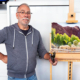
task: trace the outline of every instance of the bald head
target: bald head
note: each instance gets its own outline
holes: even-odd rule
[[[29,5],[25,3],[23,3],[17,7],[17,11],[18,13],[18,9],[22,6],[25,5],[26,6],[30,9]]]

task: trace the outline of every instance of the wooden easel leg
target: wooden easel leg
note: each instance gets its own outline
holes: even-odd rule
[[[50,62],[50,80],[52,80],[52,64]]]
[[[52,64],[50,62],[50,80],[52,80]],[[50,35],[50,52],[51,50],[51,33]]]
[[[72,68],[73,62],[68,62],[68,80],[72,80]]]

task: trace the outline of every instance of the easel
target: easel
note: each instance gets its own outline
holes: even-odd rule
[[[69,0],[69,7],[68,20],[67,19],[66,23],[77,23],[78,21],[79,20],[75,20],[76,13],[75,15],[74,10],[74,0]]]
[[[68,80],[72,80],[72,74],[73,62],[80,62],[80,56],[79,58],[80,54],[80,53],[75,54],[77,53],[56,53],[56,57],[54,58],[57,58],[58,61],[67,61],[68,63]],[[52,80],[52,64],[50,62],[50,80]],[[51,50],[51,33],[50,35],[50,52]]]
[[[80,62],[80,57],[79,59],[80,53],[74,54],[76,53],[70,53],[72,54],[67,53],[63,53],[59,54],[61,53],[56,53],[56,57],[58,61],[67,61],[68,63],[68,80],[72,80],[72,72],[73,62]],[[67,19],[66,23],[77,23],[78,21],[79,20],[75,20],[75,16],[76,14],[74,12],[74,0],[69,0],[69,7],[68,20]],[[50,80],[52,80],[52,64],[50,64]],[[51,50],[51,34],[50,36],[50,52]]]

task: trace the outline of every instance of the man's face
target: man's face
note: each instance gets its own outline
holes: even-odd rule
[[[17,20],[18,18],[18,23],[24,26],[27,26],[29,24],[31,16],[29,7],[25,5],[23,5],[19,7],[17,13],[16,14]]]

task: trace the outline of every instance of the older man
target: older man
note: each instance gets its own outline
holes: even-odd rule
[[[57,64],[57,60],[55,58],[55,62],[53,63],[48,52],[46,50],[44,46],[42,41],[41,36],[38,30],[37,30],[30,25],[28,25],[30,21],[31,15],[30,9],[28,5],[26,4],[20,4],[22,5],[18,6],[16,14],[17,20],[18,18],[18,23],[11,25],[8,27],[3,28],[5,29],[0,30],[0,43],[5,43],[7,51],[7,55],[2,55],[4,54],[0,53],[0,60],[1,60],[6,63],[7,63],[8,76],[8,80],[37,80],[36,73],[35,74],[36,61],[36,56],[38,51],[39,56],[45,59],[48,59],[50,62],[51,63],[55,66]],[[8,62],[7,60],[8,58]]]

